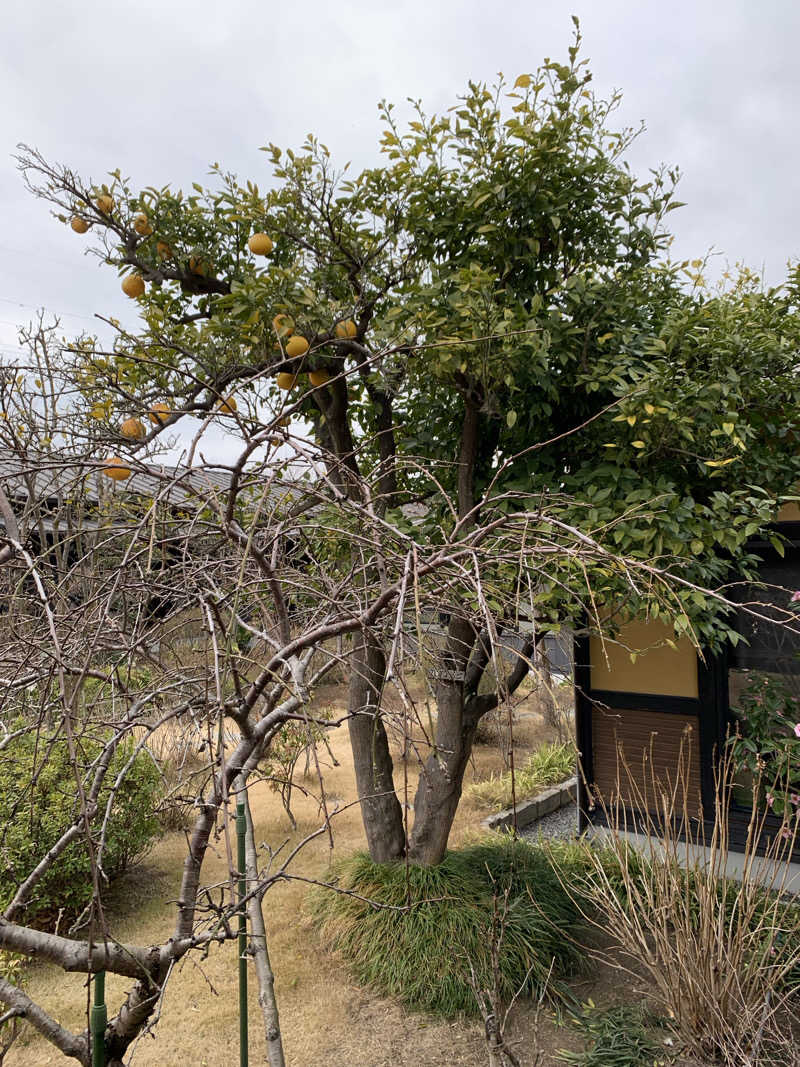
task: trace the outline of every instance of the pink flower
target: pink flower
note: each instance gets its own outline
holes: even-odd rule
[[[800,739],[800,722],[799,722],[794,725],[794,732],[796,737]]]
[[[792,595],[790,599],[790,603],[800,602],[800,590],[796,590]]]
[[[790,794],[790,799],[793,806],[797,806],[800,801],[800,796],[795,793]]]
[[[766,800],[767,806],[771,808],[774,802],[774,796],[768,791],[766,795]]]

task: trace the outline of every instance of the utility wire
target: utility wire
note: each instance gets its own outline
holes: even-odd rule
[[[94,321],[94,317],[92,316],[71,312],[58,312],[52,309],[42,305],[32,305],[13,299],[0,297],[0,302],[12,305],[17,307],[47,312],[57,317],[70,317],[82,319],[88,321]],[[6,322],[9,320],[0,320],[0,322]],[[15,325],[15,323],[9,323]]]

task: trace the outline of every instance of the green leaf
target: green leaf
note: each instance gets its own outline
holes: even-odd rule
[[[768,538],[776,552],[783,558],[785,555],[785,547],[782,541],[774,535],[770,534]]]

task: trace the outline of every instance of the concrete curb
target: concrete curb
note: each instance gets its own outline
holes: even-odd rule
[[[515,808],[510,808],[490,816],[482,821],[482,827],[493,830],[508,828],[514,824],[514,815],[516,809],[516,824],[519,829],[523,829],[550,813],[577,801],[577,777],[572,777],[557,785],[547,789],[534,798],[518,803]]]

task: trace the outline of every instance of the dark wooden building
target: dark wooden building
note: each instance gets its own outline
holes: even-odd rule
[[[636,621],[623,626],[615,643],[596,636],[575,639],[576,726],[584,780],[579,777],[579,808],[582,828],[608,821],[603,809],[620,799],[635,821],[637,804],[655,812],[657,801],[651,784],[675,780],[682,754],[692,815],[704,819],[706,836],[710,834],[715,806],[715,763],[736,720],[731,707],[754,670],[781,677],[796,698],[800,722],[800,637],[783,626],[755,621],[744,610],[737,615],[736,629],[748,639],[717,654],[699,655],[688,638],[678,639],[662,621]],[[753,540],[750,547],[760,557],[759,576],[765,586],[741,587],[736,599],[773,603],[785,611],[788,599],[785,590],[800,590],[800,507],[791,504],[783,509],[774,528],[786,542],[782,556],[767,536]],[[730,807],[729,826],[731,848],[742,850],[752,809],[739,793]],[[766,833],[780,829],[781,819],[769,814],[766,821]],[[620,774],[621,754],[627,770]],[[800,861],[800,843],[793,856]],[[672,637],[674,648],[664,642]]]

